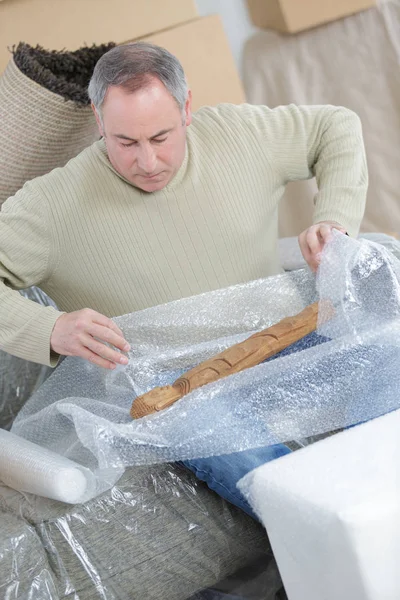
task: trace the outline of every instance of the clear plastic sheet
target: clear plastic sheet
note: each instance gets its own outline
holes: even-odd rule
[[[302,256],[297,237],[286,237],[278,239],[278,251],[280,263],[285,271],[290,271],[307,267],[304,257]],[[400,246],[398,241],[393,236],[382,233],[363,233],[365,234],[360,234],[359,239],[365,239],[382,245],[386,248],[398,258],[400,259]]]
[[[244,600],[280,600],[282,591],[281,579],[264,530],[257,522],[213,493],[190,472],[175,463],[129,468],[120,481],[108,491],[84,504],[72,506],[29,495],[24,495],[0,485],[0,530],[4,539],[0,546],[0,598],[10,600],[128,600],[185,600],[190,597],[206,600],[229,600],[230,596]],[[47,596],[43,590],[46,582],[51,591]]]
[[[13,433],[93,469],[98,485],[82,502],[110,487],[121,475],[126,466],[166,462],[249,448],[251,434],[246,431],[250,414],[246,415],[250,400],[234,411],[230,411],[232,389],[240,385],[232,376],[214,387],[209,386],[211,394],[201,390],[192,394],[167,411],[138,421],[132,421],[129,410],[135,396],[155,386],[170,382],[183,372],[210,356],[291,314],[296,313],[315,299],[314,277],[305,271],[252,282],[182,300],[117,318],[116,322],[133,345],[128,368],[108,372],[76,358],[67,358],[24,407],[12,429]],[[268,434],[261,418],[254,422],[253,433],[256,444],[268,443]],[[216,392],[220,396],[217,402],[213,400]]]
[[[281,440],[316,436],[397,408],[398,370],[398,260],[383,247],[366,240],[356,241],[337,234],[326,250],[317,280],[305,269],[192,298],[116,319],[133,345],[129,367],[110,374],[76,359],[66,359],[26,404],[14,423],[13,432],[89,467],[98,478],[97,496],[84,503],[73,506],[22,493],[0,485],[0,517],[4,515],[4,550],[0,550],[0,589],[5,598],[37,600],[93,600],[124,600],[128,598],[175,600],[282,600],[286,598],[265,532],[252,519],[214,494],[188,470],[165,461],[206,452],[232,451]],[[316,348],[305,340],[294,355],[286,351],[267,363],[198,390],[165,412],[133,423],[128,416],[133,397],[158,384],[169,383],[178,375],[209,356],[313,302],[318,296],[335,304],[336,316],[319,327],[320,343]],[[391,251],[399,252],[400,245],[393,241]]]
[[[48,563],[45,551],[33,527],[17,516],[0,512],[0,598],[7,600],[13,600],[17,598],[24,598],[31,600],[52,600],[57,597],[55,581]]]
[[[133,347],[128,367],[112,373],[107,373],[78,359],[67,359],[24,407],[14,425],[13,432],[82,464],[92,470],[97,480],[95,495],[110,487],[128,466],[153,464],[228,453],[322,434],[372,418],[399,407],[398,389],[400,374],[398,363],[400,358],[398,313],[400,309],[399,261],[381,245],[365,240],[357,241],[336,233],[324,254],[317,282],[319,297],[335,305],[336,316],[321,325],[319,332],[324,338],[319,346],[307,347],[289,356],[286,352],[272,360],[196,390],[165,411],[133,422],[128,414],[134,397],[156,386],[173,382],[177,376],[206,358],[285,317],[296,313],[316,299],[315,278],[307,271],[301,270],[209,293],[117,318],[116,321]]]
[[[52,369],[41,365],[17,358],[5,352],[0,350],[0,428],[9,429],[13,421],[21,408],[36,389],[38,389],[51,373]],[[55,306],[51,300],[43,291],[36,287],[32,287],[20,292],[25,297],[47,306]]]

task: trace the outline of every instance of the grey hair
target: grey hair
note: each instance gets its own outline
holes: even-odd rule
[[[147,86],[152,76],[158,78],[170,93],[177,103],[182,112],[184,109],[188,93],[188,88],[183,67],[177,58],[165,49],[152,44],[141,42],[138,42],[115,47],[100,57],[96,65],[88,87],[88,94],[90,99],[100,116],[101,111],[109,86],[122,86],[129,92],[134,92]]]

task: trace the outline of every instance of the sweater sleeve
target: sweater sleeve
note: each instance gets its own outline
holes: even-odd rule
[[[337,221],[353,236],[357,235],[364,212],[368,185],[367,163],[360,119],[353,111],[342,107],[326,106],[299,106],[291,105],[270,109],[266,107],[255,107],[251,117],[252,124],[261,138],[261,143],[268,143],[271,159],[283,185],[291,181],[309,179],[315,176],[319,190],[314,199],[315,208],[313,218],[314,223],[329,220]]]
[[[51,307],[46,307],[25,298],[16,290],[43,283],[48,275],[50,266],[49,254],[50,244],[41,198],[37,198],[31,184],[26,184],[16,195],[5,202],[0,213],[0,348],[13,355],[38,363],[53,366],[57,359],[50,351],[50,338],[55,322],[62,313]]]

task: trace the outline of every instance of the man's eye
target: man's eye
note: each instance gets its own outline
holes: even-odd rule
[[[132,147],[135,143],[136,142],[131,142],[126,144],[122,143],[121,145],[124,147]]]
[[[153,142],[158,143],[156,144],[161,143],[162,143],[166,141],[167,138],[165,137],[166,138],[158,139],[153,139]]]

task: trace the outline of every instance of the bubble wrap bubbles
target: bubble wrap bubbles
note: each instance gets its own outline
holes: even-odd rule
[[[117,318],[117,323],[132,346],[129,366],[109,373],[76,358],[66,359],[23,408],[11,431],[40,445],[60,453],[92,470],[97,479],[97,494],[113,484],[127,465],[149,464],[221,454],[317,435],[370,419],[400,407],[397,390],[399,383],[399,263],[397,259],[376,243],[357,241],[337,233],[325,250],[317,281],[319,297],[335,306],[336,316],[327,322],[323,313],[319,334],[310,344],[305,340],[290,354],[290,349],[262,364],[195,390],[167,410],[136,421],[130,420],[129,411],[135,397],[156,386],[172,383],[177,377],[203,360],[290,315],[296,314],[317,298],[314,276],[305,269],[192,297]]]
[[[0,351],[0,428],[9,429],[15,417],[20,409],[35,390],[44,382],[51,372],[50,368],[42,365],[24,360],[13,356],[4,351]],[[40,304],[47,306],[55,306],[49,297],[41,290],[35,287],[31,287],[21,291],[21,295]]]
[[[380,244],[362,239],[357,242],[347,237],[334,232],[331,242],[327,247],[318,274],[317,283],[320,300],[329,300],[334,306],[336,314],[335,318],[329,318],[322,302],[319,317],[321,333],[333,338],[347,334],[356,336],[373,331],[378,327],[385,327],[398,318],[400,313],[400,261]],[[398,242],[394,242],[394,247],[399,246]]]

